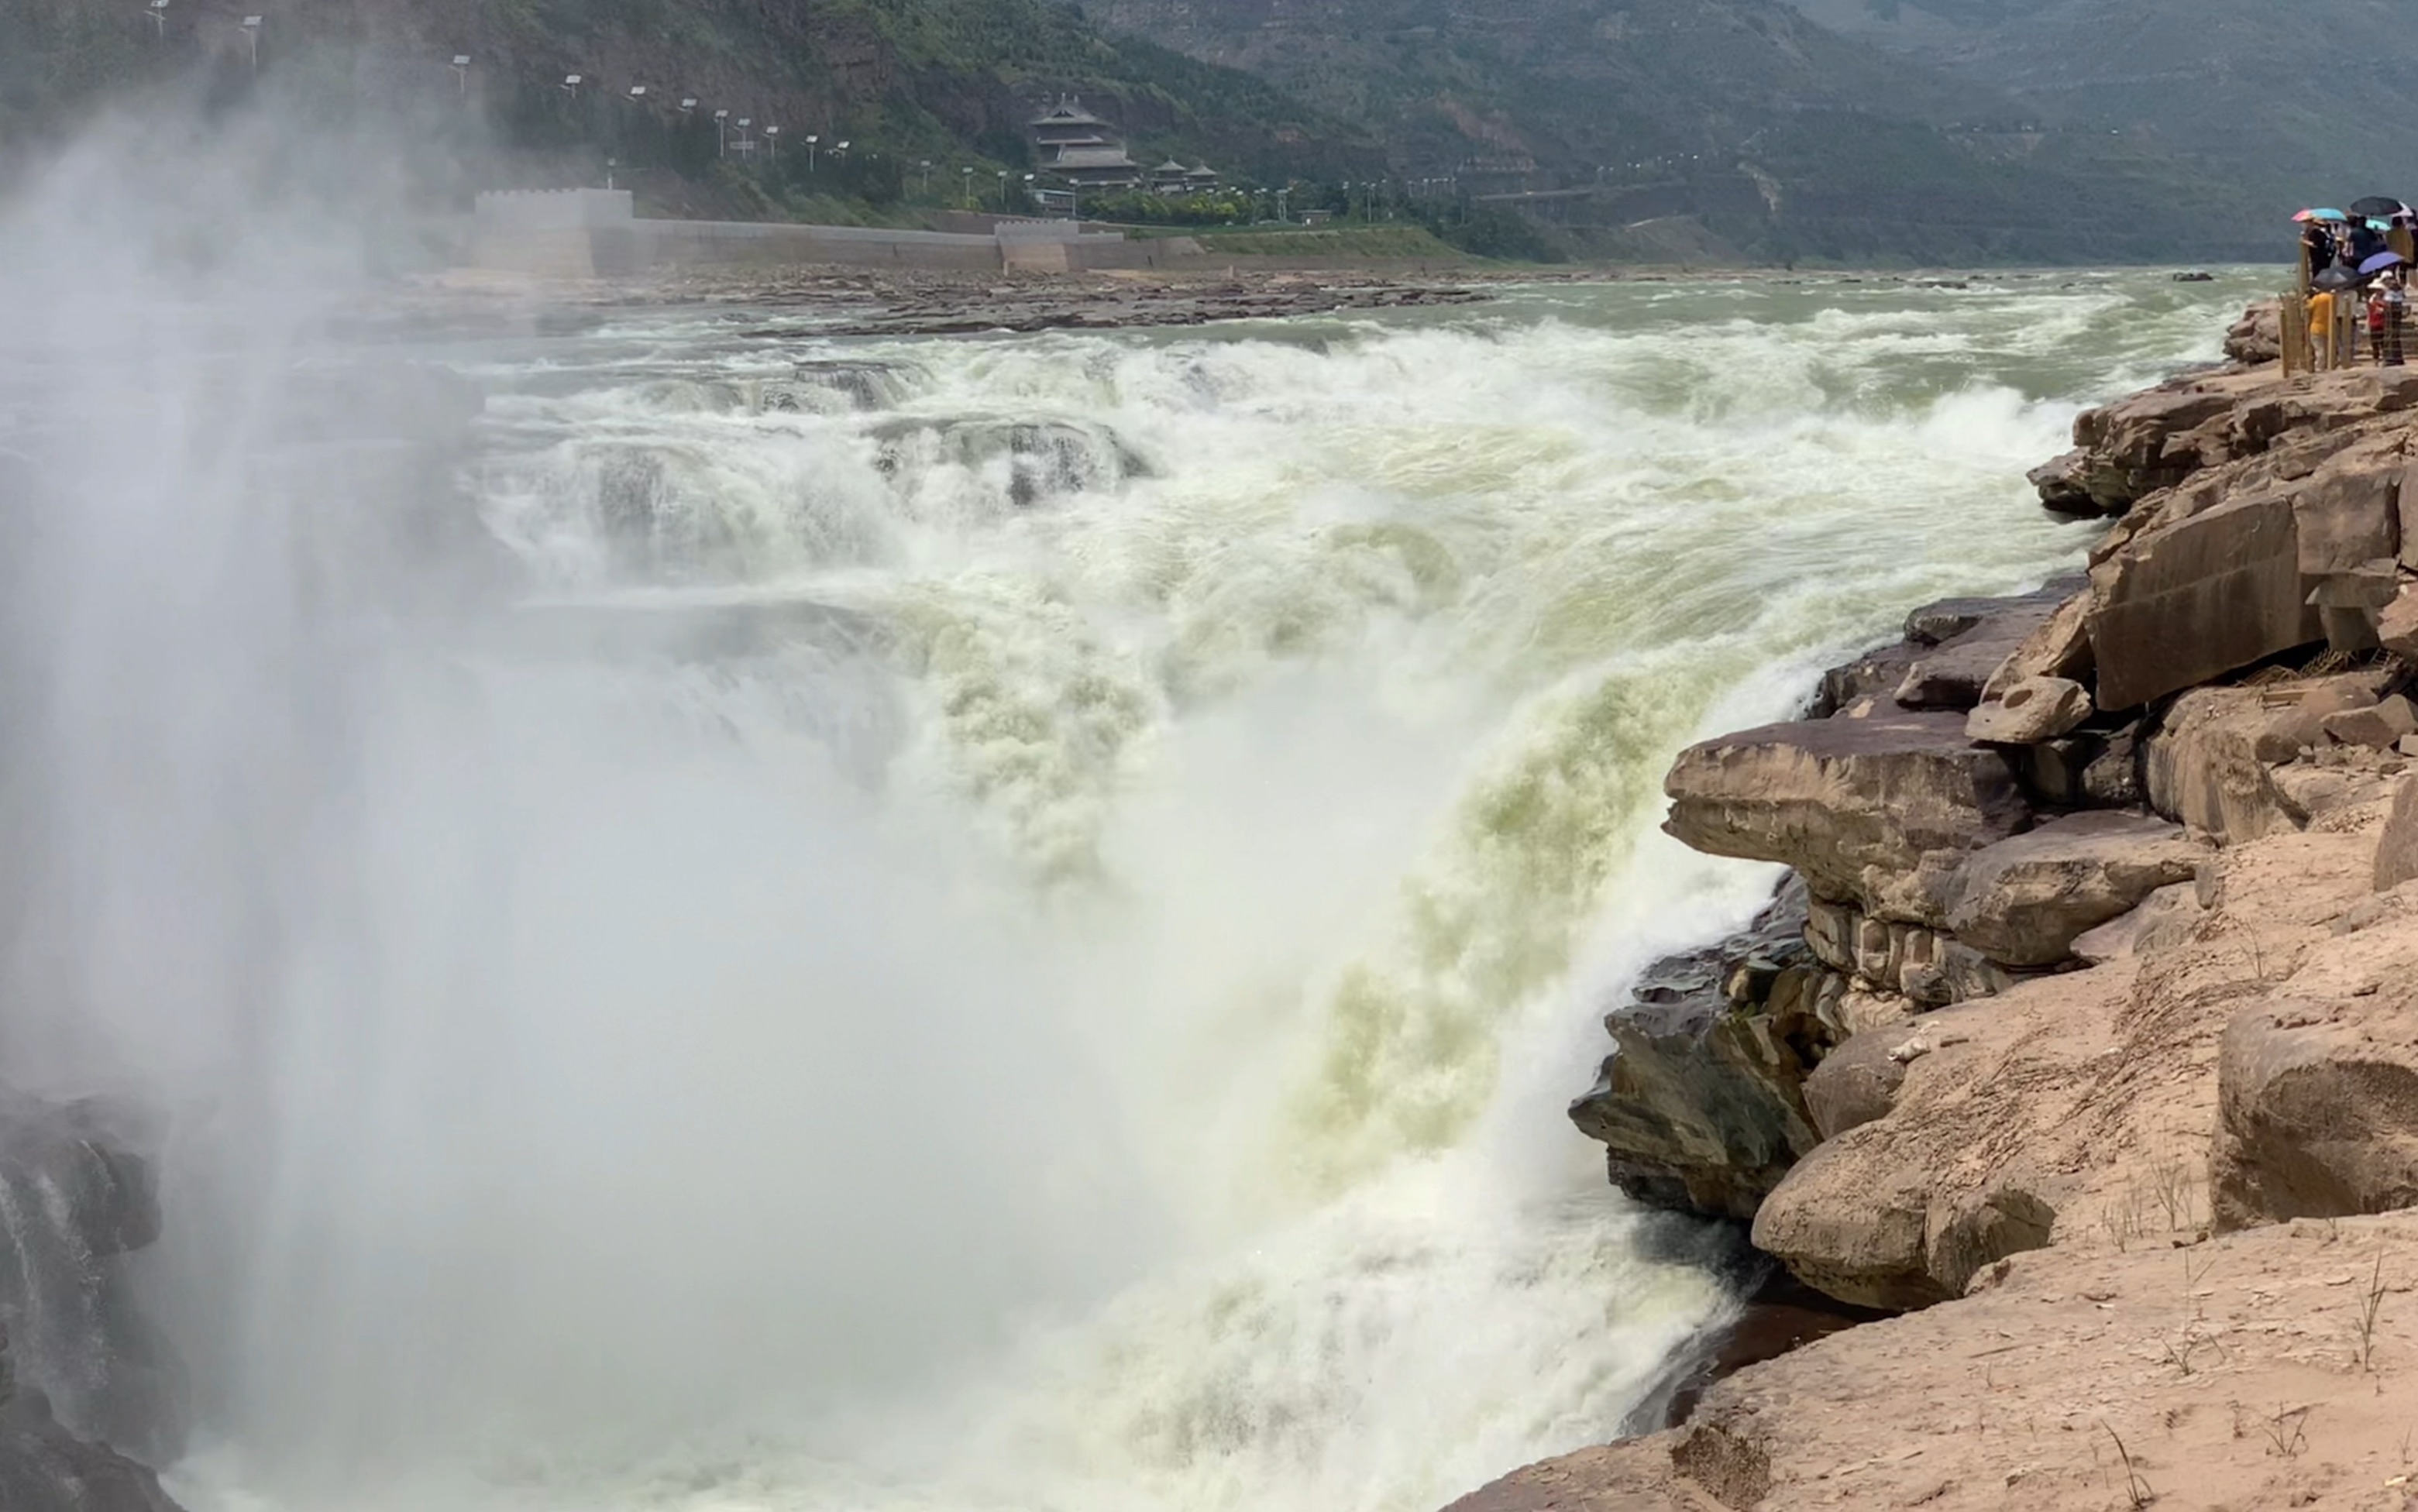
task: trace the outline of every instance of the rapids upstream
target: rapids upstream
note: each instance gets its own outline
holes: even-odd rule
[[[1772,873],[1695,857],[1657,833],[1661,774],[1691,738],[1788,712],[1811,675],[1930,597],[2026,588],[2076,557],[2092,531],[2043,514],[2024,481],[2083,406],[2205,359],[2257,281],[2130,273],[2002,275],[1951,288],[1846,279],[1512,286],[1488,305],[1183,330],[902,342],[832,341],[797,313],[654,311],[574,335],[457,342],[393,353],[464,374],[486,397],[459,479],[513,606],[492,619],[320,634],[209,520],[242,508],[224,437],[168,428],[152,458],[57,437],[107,527],[69,558],[114,584],[79,611],[95,694],[56,710],[60,827],[81,836],[73,937],[98,959],[145,940],[148,964],[83,971],[77,998],[108,1031],[56,1053],[167,1104],[166,1238],[145,1259],[147,1290],[196,1386],[198,1423],[171,1489],[207,1512],[1426,1512],[1511,1467],[1615,1434],[1682,1344],[1733,1306],[1683,1226],[1632,1209],[1561,1111],[1593,1078],[1600,1012],[1626,973],[1742,922]],[[146,369],[163,404],[222,369]],[[46,393],[74,399],[83,368],[54,352]]]

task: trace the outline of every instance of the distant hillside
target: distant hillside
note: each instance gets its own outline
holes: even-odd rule
[[[2037,106],[1826,28],[1778,0],[1094,0],[1091,12],[1127,35],[1163,41],[1204,60],[1251,69],[1314,107],[1360,121],[1384,137],[1399,175],[1450,175],[1487,189],[1592,191],[1533,210],[1623,233],[1674,218],[1703,225],[1715,245],[1759,256],[1899,257],[1929,262],[2163,260],[2242,254],[2258,249],[2250,202],[2164,145],[2077,130],[2019,130]],[[1939,0],[1966,33],[2035,0]]]
[[[250,76],[241,17],[266,12],[261,46],[265,74],[334,62],[382,87],[442,99],[458,86],[448,59],[471,54],[470,95],[512,146],[566,152],[644,115],[661,128],[681,125],[676,102],[684,96],[785,126],[793,144],[809,131],[904,159],[1020,166],[1026,156],[1021,129],[1039,99],[1076,91],[1133,135],[1137,151],[1173,153],[1268,178],[1370,172],[1378,163],[1370,137],[1287,98],[1266,82],[1136,39],[1106,38],[1074,8],[1044,0],[175,0],[159,28],[133,0],[0,0],[0,144],[66,128],[91,98],[144,81],[202,67],[233,89]],[[576,99],[559,86],[575,70],[587,83]],[[632,84],[650,86],[640,103],[628,100]]]
[[[2418,67],[2418,11],[2404,0],[1796,0],[1807,16],[1972,81],[2012,93],[2031,113],[2074,126],[2123,130],[2198,165],[2209,176],[2238,182],[2257,204],[2263,225],[2313,200],[2382,192],[2418,199],[2418,170],[2397,130]]]

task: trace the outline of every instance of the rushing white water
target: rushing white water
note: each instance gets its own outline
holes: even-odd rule
[[[2186,290],[2130,273],[1915,289],[1846,281],[1534,287],[1475,309],[1192,332],[866,344],[737,335],[725,316],[650,314],[585,335],[432,349],[489,391],[471,485],[481,521],[520,566],[522,608],[445,625],[312,618],[219,520],[253,485],[208,470],[209,438],[177,434],[141,456],[53,441],[97,501],[60,560],[145,588],[77,597],[71,665],[98,681],[51,712],[59,809],[76,858],[59,911],[80,1033],[18,1036],[149,1087],[178,1113],[154,1290],[203,1388],[203,1428],[173,1483],[200,1510],[1424,1512],[1505,1469],[1614,1433],[1675,1347],[1728,1305],[1678,1236],[1614,1196],[1560,1107],[1590,1080],[1602,1003],[1624,971],[1750,913],[1768,874],[1693,858],[1655,833],[1661,771],[1691,736],[1787,710],[1809,672],[1931,594],[2024,588],[2076,555],[2088,532],[2041,514],[2022,483],[2080,404],[2213,350],[2246,281]],[[52,352],[44,388],[72,417],[113,388]]]

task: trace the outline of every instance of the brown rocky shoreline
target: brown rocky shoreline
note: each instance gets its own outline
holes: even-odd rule
[[[1818,1295],[1888,1315],[1721,1379],[1677,1428],[1515,1473],[1453,1510],[1862,1507],[2418,1507],[2418,711],[2403,695],[2418,666],[2418,372],[2379,369],[2285,379],[2254,311],[2228,341],[2233,366],[2187,375],[2079,419],[2074,451],[2033,474],[2048,509],[2114,517],[2083,575],[2017,599],[1929,604],[1909,615],[1905,640],[1832,672],[1805,719],[1713,740],[1682,755],[1668,779],[1671,832],[1703,851],[1787,863],[1793,878],[1752,932],[1657,969],[1607,1021],[1615,1051],[1572,1118],[1606,1145],[1612,1180],[1648,1205],[1752,1223],[1754,1245]]]

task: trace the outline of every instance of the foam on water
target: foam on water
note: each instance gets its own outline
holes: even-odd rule
[[[2180,293],[2151,275],[2081,275],[1926,291],[1844,282],[1538,287],[1473,308],[1195,331],[920,343],[735,343],[722,318],[640,315],[583,337],[447,353],[494,389],[476,481],[483,516],[559,628],[621,615],[757,617],[739,649],[674,657],[405,637],[317,685],[345,714],[329,748],[158,701],[196,662],[130,671],[120,745],[168,750],[196,781],[275,752],[318,802],[249,858],[263,933],[240,954],[183,942],[186,976],[241,975],[248,1059],[186,1081],[158,1293],[211,1390],[203,1439],[174,1482],[199,1512],[1424,1512],[1504,1469],[1615,1433],[1677,1344],[1730,1306],[1685,1229],[1630,1210],[1559,1111],[1591,1078],[1604,999],[1646,958],[1741,921],[1771,878],[1689,854],[1657,833],[1661,772],[1691,737],[1785,711],[1810,672],[1927,595],[2024,588],[2075,556],[2089,532],[2040,513],[2020,472],[2057,449],[2076,405],[2212,347],[2245,283]],[[120,814],[128,836],[191,832],[188,810],[162,798]],[[801,359],[885,374],[834,389]],[[166,982],[95,982],[107,1004]],[[92,863],[135,873],[132,840]]]

